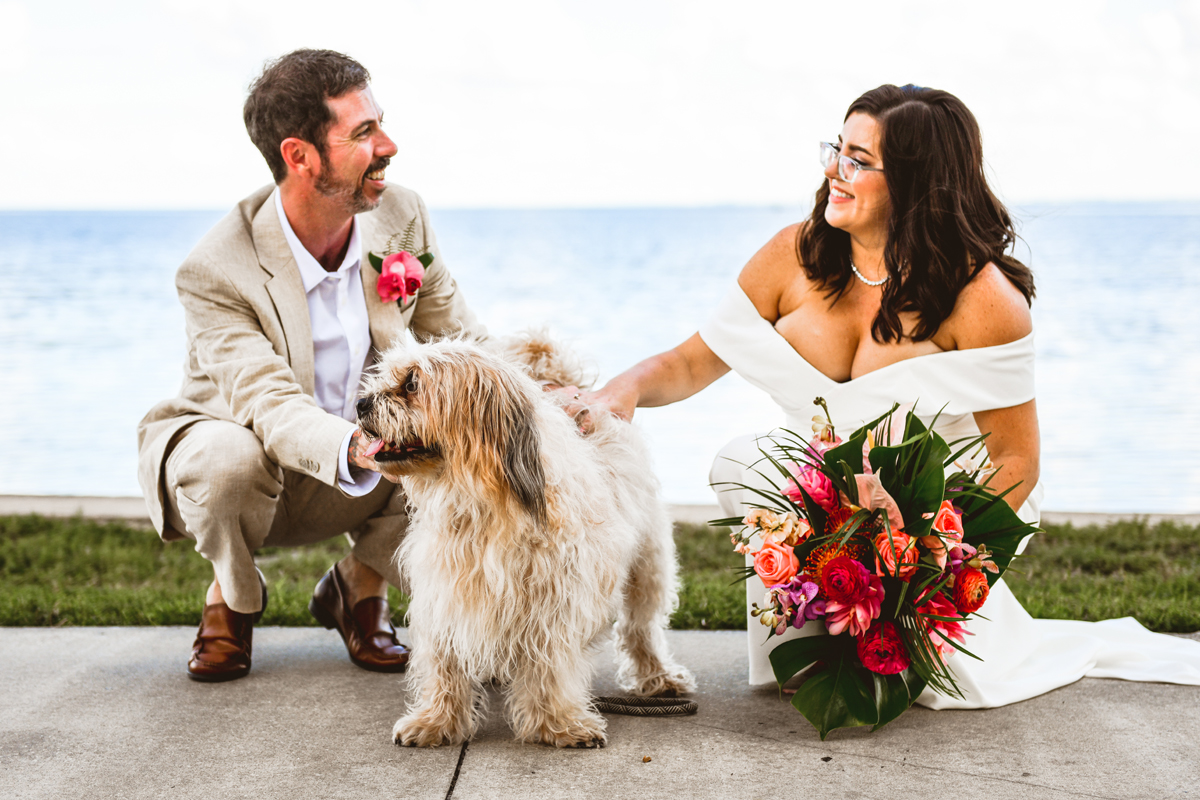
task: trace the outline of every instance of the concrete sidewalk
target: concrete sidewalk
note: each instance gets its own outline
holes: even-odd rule
[[[364,672],[349,663],[337,634],[316,628],[262,628],[255,632],[254,671],[244,680],[212,685],[189,682],[183,671],[195,629],[187,628],[0,629],[0,796],[7,798],[372,798],[715,798],[990,798],[1200,798],[1200,688],[1087,679],[1023,703],[985,711],[931,711],[917,706],[876,734],[864,729],[834,732],[826,742],[774,691],[746,687],[746,646],[743,632],[671,632],[676,656],[697,673],[699,712],[696,716],[652,719],[611,716],[606,750],[566,751],[515,743],[494,702],[490,722],[470,746],[419,750],[394,747],[389,732],[403,705],[405,678]],[[595,692],[616,693],[610,649],[600,654]]]

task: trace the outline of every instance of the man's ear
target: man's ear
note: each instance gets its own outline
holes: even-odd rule
[[[314,177],[320,173],[320,157],[315,146],[311,143],[295,137],[290,137],[281,141],[280,148],[281,154],[288,168],[288,172],[303,177]]]

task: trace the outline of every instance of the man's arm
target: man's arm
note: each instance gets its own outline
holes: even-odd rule
[[[254,309],[220,268],[189,258],[177,273],[176,283],[199,368],[213,381],[236,422],[254,430],[270,459],[287,469],[308,474],[330,485],[336,485],[343,440],[354,424],[326,412],[303,390],[286,359],[277,353],[264,332]]]

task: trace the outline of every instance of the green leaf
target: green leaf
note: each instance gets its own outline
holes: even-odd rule
[[[416,256],[417,260],[425,267],[428,268],[434,260],[433,254],[429,252],[425,252]]]
[[[851,648],[837,654],[827,667],[810,676],[800,687],[793,698],[792,703],[816,728],[823,741],[833,729],[877,724],[879,716],[871,689],[862,676],[863,670],[855,664],[856,659]]]
[[[912,671],[906,669],[904,673],[889,675],[882,675],[873,673],[876,705],[878,712],[878,720],[872,729],[874,732],[899,716],[912,705],[920,691],[915,694],[911,693],[908,683],[903,675]],[[914,677],[923,689],[924,683],[913,673]]]
[[[993,560],[999,568],[999,573],[985,572],[990,586],[1000,579],[1010,564],[1022,539],[1031,534],[1041,532],[1036,526],[1023,522],[1004,500],[988,492],[972,482],[966,485],[962,491],[954,493],[952,500],[963,512],[964,542],[977,547],[984,543],[993,554]]]
[[[383,258],[372,252],[368,252],[368,261],[378,272],[382,273]]]
[[[777,682],[781,685],[818,660],[828,660],[831,652],[832,638],[828,633],[811,636],[804,636],[781,643],[770,652],[769,657]]]
[[[951,453],[949,447],[939,435],[926,429],[917,417],[910,413],[906,422],[904,442],[894,446],[877,446],[870,451],[869,459],[884,488],[894,499],[904,515],[905,533],[915,538],[929,534],[933,518],[925,519],[923,515],[938,510],[945,491],[944,459]]]

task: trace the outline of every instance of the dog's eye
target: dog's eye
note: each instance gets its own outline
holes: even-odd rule
[[[418,385],[415,373],[411,373],[408,378],[404,386],[405,392],[410,395],[416,393],[418,389]]]

